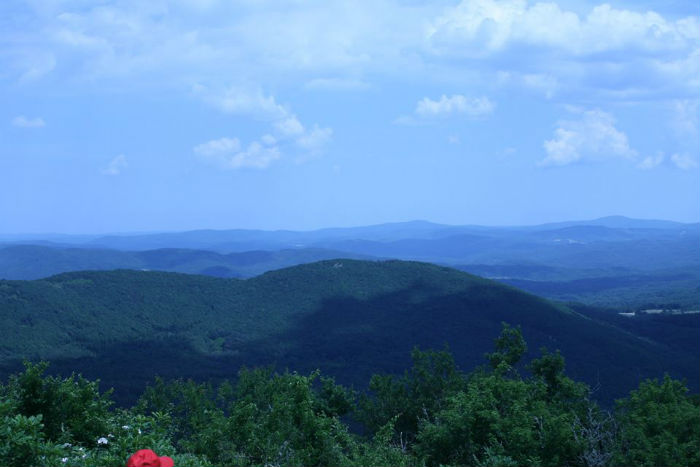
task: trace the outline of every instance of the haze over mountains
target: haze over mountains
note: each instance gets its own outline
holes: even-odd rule
[[[53,244],[58,246],[79,245],[86,248],[90,247],[132,250],[141,250],[159,248],[179,248],[202,249],[227,252],[252,250],[266,245],[268,249],[312,246],[319,243],[336,242],[360,239],[370,241],[386,242],[408,239],[438,239],[467,234],[498,234],[505,235],[516,232],[530,232],[553,231],[579,226],[639,230],[654,229],[658,231],[680,229],[699,230],[700,224],[696,223],[690,224],[660,220],[633,219],[622,216],[609,216],[604,218],[582,221],[569,221],[528,226],[496,227],[471,225],[455,226],[422,221],[415,221],[381,224],[369,226],[338,228],[327,228],[309,231],[277,230],[273,231],[242,229],[218,230],[196,230],[181,232],[100,235],[40,234],[0,234],[0,243],[30,243]]]
[[[446,265],[502,281],[547,297],[563,300],[575,300],[597,305],[635,307],[672,304],[682,308],[700,308],[700,224],[686,224],[668,221],[630,219],[618,215],[589,221],[567,222],[520,227],[451,226],[419,221],[350,228],[333,228],[310,231],[206,230],[183,232],[103,236],[68,235],[0,236],[0,279],[34,279],[75,270],[106,270],[119,268],[160,270],[224,277],[250,277],[274,269],[331,258],[380,259],[390,258],[423,261]]]
[[[411,347],[438,348],[448,344],[458,363],[468,370],[481,363],[503,321],[522,326],[533,356],[540,346],[563,350],[572,376],[599,388],[599,399],[609,402],[638,384],[641,378],[662,376],[664,372],[687,379],[694,392],[699,388],[700,343],[696,340],[700,314],[639,315],[628,319],[615,312],[656,308],[685,313],[700,309],[700,224],[609,217],[596,220],[518,227],[448,226],[423,221],[310,231],[203,230],[199,231],[107,236],[0,236],[0,325],[9,331],[0,343],[0,374],[16,370],[22,358],[51,359],[54,371],[66,373],[77,370],[117,388],[117,399],[128,403],[156,373],[167,377],[222,378],[232,376],[241,365],[275,365],[306,372],[318,367],[343,382],[363,387],[372,373],[400,371],[407,366]],[[566,306],[523,292],[570,303]]]

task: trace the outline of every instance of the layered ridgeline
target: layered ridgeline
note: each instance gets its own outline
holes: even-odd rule
[[[165,377],[221,378],[234,376],[241,365],[254,366],[270,364],[306,372],[318,368],[347,384],[365,387],[372,372],[399,372],[408,366],[411,348],[441,348],[447,344],[461,367],[467,370],[484,363],[484,353],[492,349],[493,336],[499,333],[502,321],[521,326],[533,357],[541,346],[561,350],[567,357],[568,374],[599,389],[595,396],[606,401],[624,395],[646,377],[660,377],[665,371],[676,377],[686,377],[692,390],[698,390],[698,349],[690,351],[638,336],[522,291],[456,270],[423,263],[395,261],[375,262],[342,259],[313,263],[275,271],[245,280],[142,271],[73,272],[35,281],[0,281],[0,325],[4,331],[0,351],[3,372],[17,369],[21,358],[52,360],[54,371],[79,371],[117,389],[115,396],[123,401],[140,392],[156,373]]]
[[[164,271],[206,275],[215,277],[234,278],[252,277],[268,271],[296,265],[341,257],[356,259],[370,259],[365,255],[341,252],[334,250],[319,248],[282,249],[277,251],[257,250],[233,253],[221,253],[213,251],[176,248],[163,248],[141,251],[124,251],[112,249],[63,247],[22,244],[0,247],[0,279],[39,279],[65,272],[88,270],[105,270],[124,269]]]
[[[628,309],[667,308],[698,311],[700,303],[700,225],[613,217],[587,221],[520,227],[449,226],[424,222],[411,222],[352,228],[325,229],[310,231],[207,230],[153,234],[93,237],[85,236],[0,236],[0,279],[37,279],[63,272],[82,270],[143,269],[202,274],[218,277],[250,277],[270,270],[337,257],[361,259],[387,258],[433,262],[494,279],[552,299]]]

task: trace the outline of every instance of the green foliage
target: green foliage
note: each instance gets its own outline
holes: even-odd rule
[[[215,462],[225,465],[265,465],[269,464],[318,465],[332,465],[347,464],[354,442],[346,427],[338,418],[354,409],[354,396],[352,392],[335,384],[332,378],[320,378],[320,384],[314,384],[320,377],[317,371],[306,377],[295,373],[275,374],[269,367],[251,370],[242,369],[236,384],[223,383],[216,391],[210,384],[198,384],[191,381],[175,381],[167,384],[159,379],[143,394],[136,407],[137,412],[148,413],[156,409],[165,411],[173,416],[171,428],[178,447],[186,451],[207,456]]]
[[[359,466],[414,466],[419,464],[418,460],[408,451],[407,446],[399,441],[398,443],[394,441],[394,435],[396,431],[395,425],[398,419],[398,415],[390,420],[378,430],[374,437],[369,442],[358,442],[356,443],[350,465]]]
[[[344,387],[335,383],[335,378],[320,376],[321,387],[316,402],[318,409],[322,411],[325,415],[333,417],[342,417],[354,411],[357,397],[356,391]]]
[[[562,385],[563,373],[565,366],[565,362],[563,357],[558,350],[554,353],[550,353],[544,346],[541,350],[542,355],[539,359],[535,359],[530,363],[529,368],[533,375],[542,379],[545,383],[551,393],[557,392]]]
[[[672,379],[667,374],[662,381],[650,380],[641,383],[638,389],[631,392],[630,397],[618,402],[618,418],[621,424],[622,438],[618,450],[615,454],[614,463],[622,465],[700,465],[700,407],[687,397],[687,389],[683,383]]]
[[[145,448],[152,449],[162,455],[174,455],[175,451],[169,435],[171,420],[167,414],[155,413],[150,416],[134,415],[127,411],[119,411],[108,418],[108,431],[98,438],[93,439],[88,443],[81,443],[70,446],[67,457],[69,465],[79,465],[88,467],[111,466],[123,466],[127,458],[136,450]]]
[[[1,401],[0,406],[0,464],[8,466],[38,466],[51,465],[57,451],[56,446],[46,442],[42,429],[41,415],[27,417],[22,415],[10,415],[9,401]]]
[[[312,384],[318,376],[318,371],[308,376],[289,373],[271,375],[267,370],[243,370],[239,375],[235,401],[228,409],[230,414],[224,433],[226,438],[232,443],[233,451],[247,454],[245,464],[302,465],[339,465],[348,463],[346,454],[351,438],[346,427],[335,417],[329,416],[320,409]]]
[[[475,464],[489,465],[506,461],[499,456],[507,456],[519,465],[558,465],[571,464],[575,457],[578,447],[571,434],[571,427],[574,416],[569,410],[546,404],[546,390],[541,383],[510,378],[498,373],[472,375],[466,389],[447,399],[447,405],[431,420],[425,421],[420,430],[416,451],[429,465],[446,464]]]
[[[491,353],[487,353],[486,357],[489,361],[493,369],[502,372],[507,372],[512,371],[515,366],[527,351],[527,346],[523,337],[521,327],[514,328],[503,321],[501,334],[495,341],[496,352]]]
[[[505,325],[488,360],[498,363],[465,375],[458,370],[449,351],[412,351],[413,366],[401,376],[375,375],[370,386],[371,394],[360,396],[359,408],[355,405],[356,393],[315,372],[305,375],[292,372],[276,373],[270,368],[242,369],[235,384],[226,380],[218,385],[180,380],[168,382],[157,378],[132,409],[113,409],[109,392],[99,393],[98,384],[75,375],[65,378],[43,375],[48,364],[26,364],[25,369],[0,386],[0,466],[122,466],[133,452],[145,448],[173,457],[176,466],[291,465],[429,465],[514,465],[700,465],[700,409],[697,397],[688,397],[686,385],[667,376],[661,381],[646,381],[619,403],[615,414],[610,414],[590,400],[588,386],[566,377],[564,356],[542,349],[542,355],[528,364],[533,376],[524,378],[513,369],[526,347],[519,329]],[[340,417],[352,417],[365,423],[368,438],[352,433]]]
[[[211,384],[203,383],[199,384],[190,380],[186,381],[178,380],[167,383],[157,377],[153,385],[147,387],[134,408],[135,412],[144,415],[155,413],[167,414],[172,418],[169,429],[177,446],[186,451],[203,453],[207,451],[208,447],[202,437],[211,427],[220,423],[223,413],[216,403],[216,394]]]
[[[414,366],[401,377],[375,374],[368,385],[373,395],[363,395],[360,400],[361,409],[358,416],[366,425],[369,430],[374,433],[386,426],[391,420],[395,420],[394,424],[395,438],[400,438],[400,441],[411,442],[417,433],[420,420],[433,415],[439,410],[446,396],[455,392],[464,386],[465,382],[463,375],[458,370],[452,356],[448,350],[438,351],[423,351],[414,347],[411,356]]]
[[[44,362],[36,364],[26,363],[24,372],[10,377],[7,385],[0,385],[0,465],[66,465],[91,467],[108,466],[123,466],[129,455],[139,449],[150,448],[164,455],[174,455],[179,461],[178,465],[209,465],[207,460],[187,454],[178,457],[172,441],[173,423],[171,416],[163,412],[154,412],[147,415],[125,410],[112,411],[111,390],[100,394],[97,381],[89,381],[79,375],[62,378],[43,375],[49,365]]]
[[[5,396],[15,401],[17,413],[29,417],[40,415],[43,426],[42,431],[48,440],[55,442],[65,442],[70,439],[80,443],[86,443],[104,434],[107,428],[106,422],[112,403],[109,398],[110,393],[100,394],[97,381],[89,381],[78,375],[73,374],[69,378],[47,377],[43,375],[49,365],[45,363],[33,364],[25,361],[25,371],[18,375],[11,377],[7,386],[2,391]]]
[[[527,347],[520,330],[503,323],[501,334],[495,341],[496,352],[486,354],[493,371],[477,371],[468,376],[466,387],[447,398],[441,410],[432,418],[422,419],[415,452],[430,465],[448,464],[505,465],[553,465],[572,464],[581,457],[582,444],[571,433],[580,411],[593,406],[587,399],[588,391],[585,385],[574,382],[564,375],[564,359],[559,353],[551,354],[544,349],[542,357],[529,364],[534,377],[523,380],[514,369]]]
[[[590,393],[590,388],[585,384],[574,381],[566,376],[564,372],[565,364],[564,358],[558,350],[551,354],[544,346],[541,350],[541,357],[532,360],[528,366],[534,377],[544,383],[547,389],[547,399],[549,402],[574,408],[578,414],[584,413],[587,409],[586,405],[589,399]]]

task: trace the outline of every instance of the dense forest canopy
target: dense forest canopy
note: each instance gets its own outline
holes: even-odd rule
[[[0,388],[0,458],[8,466],[123,466],[131,453],[146,448],[174,458],[176,466],[287,465],[514,465],[700,465],[700,404],[697,396],[689,397],[684,384],[667,376],[660,380],[646,380],[616,404],[614,411],[605,410],[591,399],[591,387],[566,376],[564,356],[541,348],[539,356],[527,363],[531,376],[524,376],[517,368],[528,347],[520,329],[505,324],[483,366],[469,373],[460,371],[449,351],[412,350],[412,367],[401,375],[375,374],[367,390],[359,392],[337,384],[317,370],[309,374],[276,372],[271,368],[240,369],[236,379],[215,385],[187,380],[154,380],[132,407],[115,409],[109,391],[100,392],[99,383],[75,374],[67,378],[45,376],[46,363],[25,363],[25,371],[11,376]]]
[[[66,375],[76,370],[91,378],[99,378],[115,390],[115,400],[131,405],[154,375],[216,380],[230,376],[240,366],[273,365],[307,373],[319,367],[343,384],[363,387],[375,372],[400,373],[410,362],[408,356],[413,346],[440,348],[447,342],[460,366],[470,369],[481,363],[483,353],[491,349],[491,336],[499,332],[501,321],[517,323],[532,346],[527,358],[534,358],[539,347],[559,348],[568,358],[570,375],[599,388],[595,398],[609,406],[645,378],[660,378],[665,371],[677,378],[686,378],[691,389],[697,391],[700,345],[696,338],[700,315],[641,316],[632,320],[580,307],[575,310],[498,283],[449,268],[424,263],[397,261],[361,261],[344,259],[318,262],[270,272],[247,280],[227,279],[149,271],[72,272],[37,281],[0,281],[0,321],[5,329],[14,329],[0,342],[0,375],[19,371],[22,358],[52,360],[52,371]]]

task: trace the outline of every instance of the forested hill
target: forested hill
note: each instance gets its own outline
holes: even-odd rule
[[[375,262],[339,259],[280,269],[246,280],[218,278],[171,273],[118,270],[68,273],[37,281],[0,281],[0,327],[5,331],[0,346],[0,359],[4,372],[16,369],[21,358],[50,359],[55,371],[80,371],[117,388],[116,398],[139,392],[153,376],[207,378],[232,377],[241,365],[275,364],[304,372],[319,367],[342,383],[365,387],[371,373],[401,371],[409,365],[410,350],[416,345],[422,348],[442,348],[447,343],[461,367],[467,370],[484,363],[483,354],[490,350],[503,321],[521,326],[533,356],[541,346],[563,350],[570,375],[599,388],[596,397],[607,400],[625,394],[646,377],[658,377],[666,371],[677,377],[685,377],[693,391],[698,388],[698,352],[685,352],[639,337],[514,288],[448,268],[422,263],[397,261]]]

